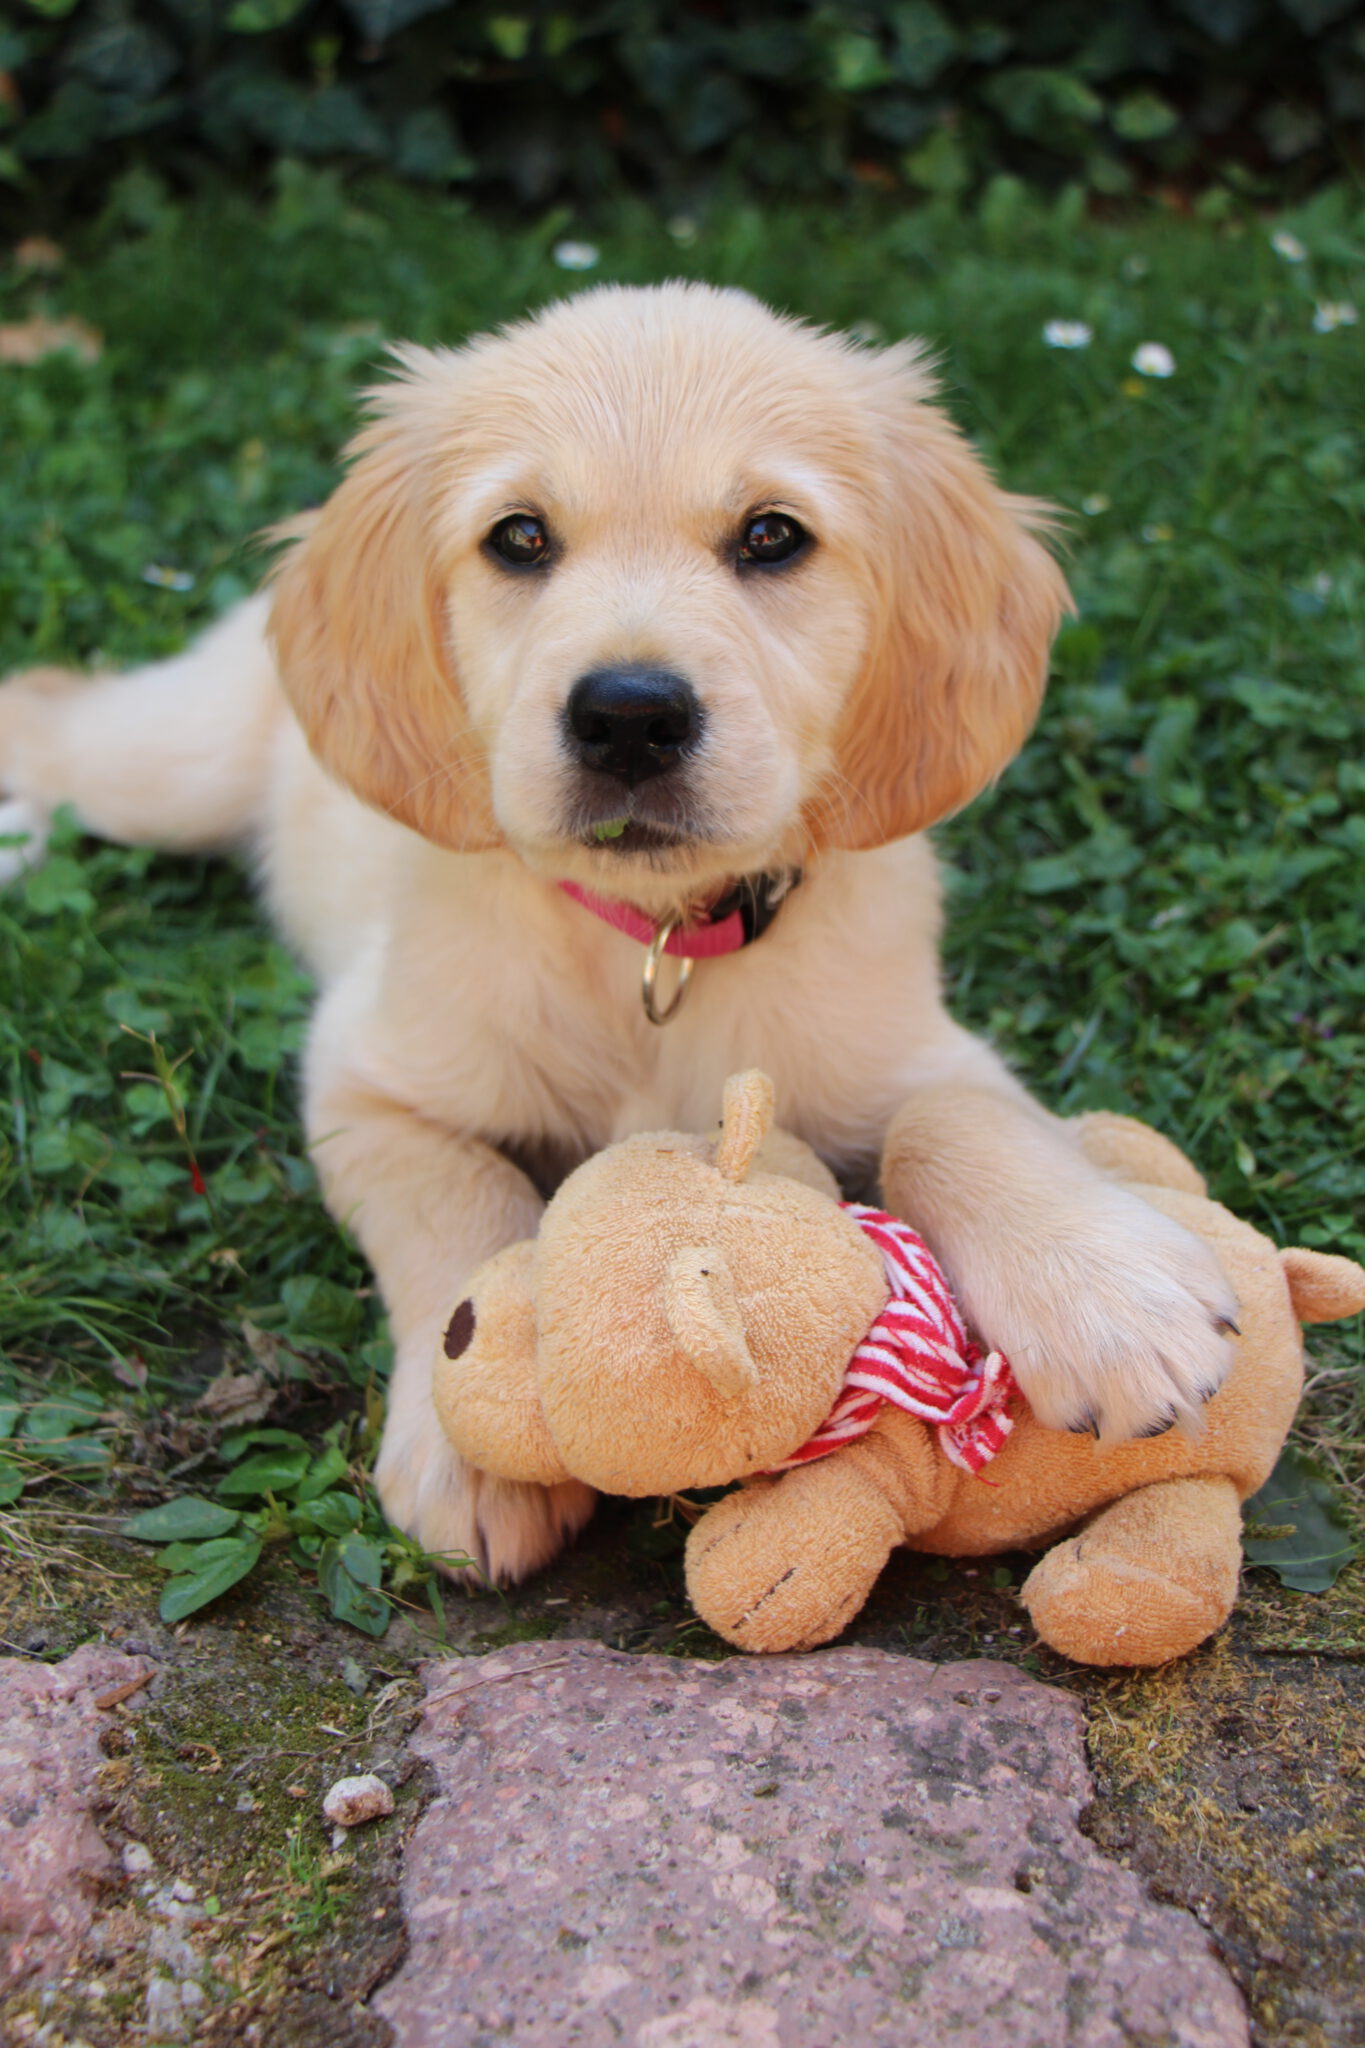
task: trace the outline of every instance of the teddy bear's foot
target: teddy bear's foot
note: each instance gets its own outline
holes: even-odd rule
[[[1195,1649],[1227,1619],[1236,1597],[1241,1555],[1241,1515],[1237,1491],[1226,1477],[1172,1479],[1137,1490],[1101,1512],[1076,1536],[1056,1546],[1033,1568],[1020,1595],[1040,1636],[1052,1648],[1077,1662],[1114,1666],[1152,1666]]]
[[[687,1589],[697,1612],[718,1634],[745,1651],[776,1652],[813,1647],[838,1635],[862,1607],[902,1532],[902,1523],[878,1488],[850,1464],[836,1456],[795,1469],[778,1479],[759,1478],[714,1505],[690,1533],[686,1556]]]

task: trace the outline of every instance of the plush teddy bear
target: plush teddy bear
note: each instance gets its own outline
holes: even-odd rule
[[[837,1635],[861,1608],[894,1546],[959,1557],[1043,1548],[1021,1594],[1040,1637],[1062,1654],[1090,1664],[1155,1665],[1194,1648],[1228,1617],[1240,1566],[1240,1503],[1267,1479],[1295,1412],[1302,1385],[1301,1321],[1335,1320],[1365,1307],[1365,1270],[1347,1260],[1300,1249],[1282,1251],[1207,1197],[1199,1174],[1171,1143],[1134,1120],[1100,1113],[1075,1120],[1084,1154],[1213,1245],[1240,1304],[1233,1370],[1194,1430],[1110,1445],[1043,1427],[1031,1414],[1004,1361],[971,1343],[927,1247],[893,1217],[841,1201],[831,1174],[801,1141],[772,1127],[773,1089],[765,1075],[748,1072],[728,1082],[719,1140],[671,1132],[632,1137],[589,1160],[567,1179],[545,1211],[539,1235],[486,1261],[450,1320],[435,1371],[436,1411],[453,1444],[481,1469],[547,1485],[575,1477],[601,1490],[636,1497],[747,1482],[704,1512],[687,1540],[687,1585],[698,1614],[737,1647],[768,1652],[810,1647]]]

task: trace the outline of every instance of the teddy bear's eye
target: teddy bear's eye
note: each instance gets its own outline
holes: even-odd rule
[[[472,1299],[467,1298],[458,1305],[453,1313],[445,1333],[443,1347],[445,1356],[453,1360],[459,1358],[468,1347],[474,1335],[476,1318]]]

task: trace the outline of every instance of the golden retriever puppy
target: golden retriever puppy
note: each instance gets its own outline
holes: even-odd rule
[[[634,1130],[709,1125],[728,1072],[757,1063],[774,1075],[783,1117],[848,1179],[867,1178],[890,1131],[886,1194],[929,1238],[983,1336],[1007,1352],[1035,1410],[1049,1422],[1120,1438],[1191,1417],[1223,1376],[1234,1300],[1206,1248],[1085,1164],[1067,1133],[943,1007],[937,961],[938,895],[926,827],[967,803],[1014,755],[1035,718],[1066,587],[1037,535],[1045,508],[1001,492],[942,412],[915,347],[872,351],[772,314],[743,293],[673,285],[592,291],[458,350],[402,349],[334,496],[298,533],[272,585],[178,658],[87,686],[59,674],[16,679],[0,696],[0,781],[37,849],[51,807],[68,800],[90,830],[121,840],[248,850],[277,923],[318,977],[320,994],[303,1071],[307,1132],[328,1203],[364,1244],[390,1313],[397,1360],[377,1480],[388,1514],[432,1551],[464,1553],[494,1579],[515,1579],[548,1559],[591,1510],[585,1488],[508,1485],[462,1467],[436,1425],[429,1388],[433,1346],[473,1264],[536,1229],[544,1188],[584,1155]],[[676,1014],[661,1026],[641,1006],[642,966],[651,932],[735,931],[739,884],[753,941],[696,961]],[[662,959],[651,1003],[663,1015],[680,968]]]

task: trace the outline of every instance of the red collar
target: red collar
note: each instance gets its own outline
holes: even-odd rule
[[[686,959],[709,959],[737,951],[763,936],[784,900],[801,879],[800,870],[787,870],[777,874],[745,878],[698,915],[696,920],[671,931],[662,950],[669,955]],[[570,880],[558,884],[563,893],[619,931],[648,947],[655,939],[659,925],[633,906],[597,895]]]

